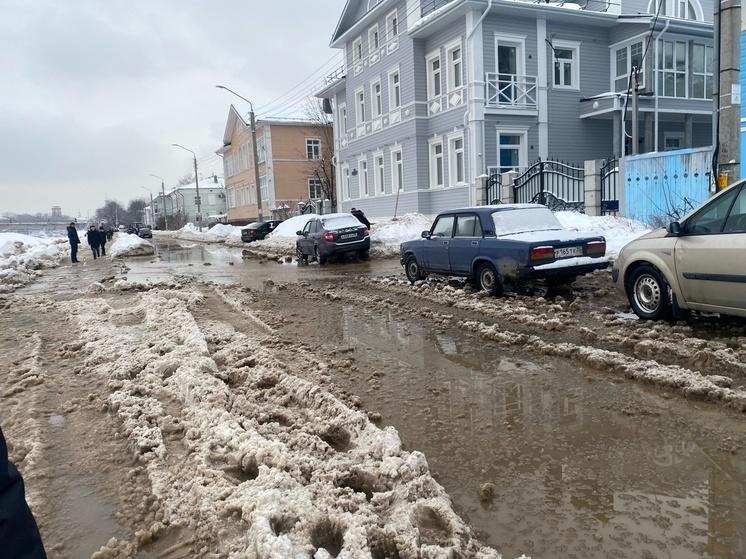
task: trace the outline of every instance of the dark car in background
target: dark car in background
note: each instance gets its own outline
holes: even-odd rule
[[[422,239],[401,243],[400,260],[411,283],[423,279],[430,273],[466,277],[489,294],[500,294],[505,288],[527,280],[542,279],[551,284],[570,284],[580,275],[608,267],[609,259],[605,256],[606,242],[604,237],[564,229],[553,213],[545,206],[537,204],[508,204],[451,210],[438,215],[430,230],[422,232]]]
[[[243,242],[248,242],[265,239],[283,220],[271,220],[259,223],[259,222],[250,224],[241,230],[241,238]]]
[[[130,234],[138,234],[141,227],[143,227],[143,223],[139,222],[134,222],[136,223],[132,223],[127,226],[127,233]]]
[[[143,225],[138,228],[137,235],[141,238],[152,238],[153,236],[152,232],[151,227],[146,225]]]
[[[368,229],[357,220],[351,213],[337,213],[320,216],[308,221],[302,231],[297,232],[296,252],[299,263],[306,263],[310,257],[315,259],[319,264],[324,264],[332,256],[355,254],[359,257],[364,259],[369,256],[370,246],[370,235]]]

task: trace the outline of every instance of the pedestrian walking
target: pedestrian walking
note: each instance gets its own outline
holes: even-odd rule
[[[99,233],[95,226],[96,225],[91,224],[86,234],[87,240],[92,252],[94,260],[100,256],[100,248]]]
[[[2,550],[2,557],[32,559],[45,559],[46,555],[36,522],[26,502],[23,480],[16,468],[8,459],[7,447],[1,428],[0,430],[0,550]]]
[[[101,223],[98,230],[99,234],[99,238],[100,254],[102,256],[106,256],[105,248],[107,240],[107,233],[104,225],[105,224]]]
[[[351,208],[351,213],[358,221],[364,225],[369,229],[372,227],[362,210],[359,210],[355,208]]]
[[[76,227],[74,222],[71,222],[67,229],[67,234],[71,249],[71,260],[73,264],[79,262],[77,258],[78,248],[80,241]]]

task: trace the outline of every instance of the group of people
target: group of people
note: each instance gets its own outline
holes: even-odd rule
[[[107,255],[105,249],[107,241],[113,237],[113,231],[110,227],[108,230],[102,222],[98,227],[92,223],[85,234],[93,256],[94,260],[101,256]],[[78,247],[81,244],[75,223],[71,222],[67,229],[67,233],[71,248],[71,260],[73,264],[79,262],[77,257]]]

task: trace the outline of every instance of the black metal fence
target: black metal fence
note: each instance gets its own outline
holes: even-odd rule
[[[514,199],[516,203],[539,203],[547,206],[554,211],[563,210],[583,211],[584,205],[584,168],[575,164],[554,160],[542,161],[541,158],[513,181]]]
[[[601,210],[603,215],[616,215],[619,210],[619,203],[617,186],[619,175],[619,162],[618,158],[612,158],[607,160],[601,169]]]
[[[498,173],[492,173],[487,179],[485,188],[486,190],[485,199],[487,204],[490,205],[499,204],[501,197],[501,175]]]

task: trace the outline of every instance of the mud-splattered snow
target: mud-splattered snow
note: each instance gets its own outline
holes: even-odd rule
[[[112,258],[118,258],[150,255],[154,254],[154,248],[152,243],[133,234],[119,233],[116,236],[109,253]]]
[[[480,544],[452,508],[446,492],[431,476],[424,454],[404,451],[395,428],[377,428],[363,412],[350,408],[318,384],[294,375],[268,350],[266,334],[246,335],[223,322],[197,321],[192,313],[202,305],[204,294],[194,288],[169,289],[160,287],[136,295],[138,301],[123,308],[111,307],[104,297],[70,303],[68,312],[75,316],[85,343],[85,373],[107,378],[111,392],[107,407],[117,416],[134,455],[145,465],[154,493],[162,505],[162,525],[191,525],[198,519],[201,528],[219,533],[223,554],[232,557],[392,557],[499,557],[499,553]],[[130,287],[123,281],[112,289]]]
[[[14,233],[0,233],[0,293],[10,292],[32,281],[40,275],[42,269],[53,268],[59,266],[61,260],[69,251],[69,246],[66,239],[58,238],[40,238]]]

